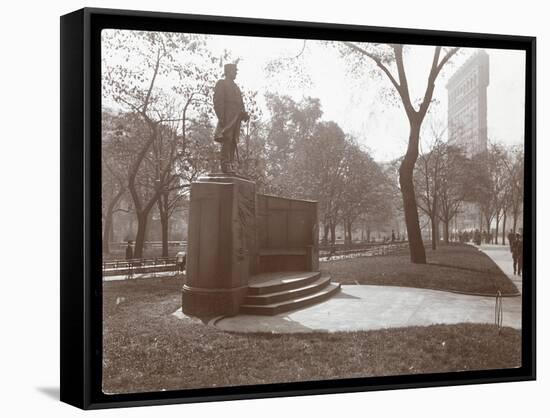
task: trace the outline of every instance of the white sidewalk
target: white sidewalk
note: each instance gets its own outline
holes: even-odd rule
[[[179,275],[179,273],[172,271],[167,272],[147,273],[141,273],[133,274],[131,278],[127,275],[123,275],[103,276],[103,282],[120,281],[125,280],[146,279],[155,278],[159,278],[164,277],[162,278],[170,277],[177,278]]]
[[[391,286],[345,285],[340,292],[327,301],[303,309],[271,316],[240,315],[218,319],[211,322],[218,328],[226,331],[240,332],[295,333],[318,331],[346,331],[369,330],[414,326],[425,326],[439,324],[478,323],[495,324],[495,297],[485,297],[465,295],[433,290]],[[508,297],[503,299],[503,325],[521,330],[521,297]],[[181,310],[176,313],[181,316]]]
[[[522,293],[522,276],[514,275],[513,268],[513,258],[508,245],[483,244],[480,246],[475,246],[478,248],[493,260],[497,265],[510,279],[515,285],[520,293]]]

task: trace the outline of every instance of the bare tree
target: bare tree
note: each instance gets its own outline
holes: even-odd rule
[[[478,155],[473,158],[473,163],[478,174],[477,179],[477,184],[476,199],[479,204],[487,233],[491,235],[491,243],[493,237],[492,235],[491,226],[500,211],[504,192],[507,186],[508,179],[505,166],[506,156],[505,149],[500,145],[496,143],[490,143],[486,152]]]
[[[444,226],[444,237],[445,243],[449,244],[449,231],[451,222],[459,213],[468,193],[470,170],[470,163],[463,153],[461,149],[446,143],[443,148],[438,197],[439,197],[439,211],[438,215]]]
[[[365,224],[376,212],[388,214],[389,202],[391,199],[389,187],[389,179],[378,164],[350,138],[350,144],[347,157],[344,162],[345,168],[342,194],[340,198],[342,202],[341,215],[344,226],[344,234],[346,243],[351,244],[353,227],[354,223],[361,218]]]
[[[445,151],[445,145],[442,140],[444,130],[438,129],[432,124],[430,132],[433,142],[428,152],[420,153],[416,167],[414,177],[415,191],[417,198],[417,205],[425,214],[429,218],[431,226],[431,246],[434,251],[437,247],[437,243],[439,240],[439,212],[441,175],[443,170],[443,162]]]
[[[123,116],[115,115],[113,113],[103,111],[102,116],[102,192],[103,236],[102,246],[104,254],[110,254],[110,249],[111,233],[113,225],[113,217],[116,211],[120,209],[119,205],[124,195],[127,191],[127,184],[126,180],[128,151],[127,144],[124,137],[124,124],[128,122]]]
[[[506,168],[508,173],[509,185],[509,206],[511,211],[513,224],[512,227],[513,232],[516,233],[518,220],[523,210],[524,188],[524,151],[522,147],[511,147],[506,163]]]
[[[128,190],[133,202],[138,223],[134,256],[142,257],[148,220],[153,206],[157,204],[165,222],[167,213],[159,199],[166,198],[168,191],[177,186],[178,173],[174,165],[178,156],[185,147],[185,130],[189,106],[207,102],[206,95],[214,80],[210,67],[201,65],[194,60],[185,59],[185,53],[205,57],[205,61],[214,66],[215,61],[210,58],[204,46],[204,36],[173,33],[113,31],[104,31],[102,44],[106,52],[103,57],[104,99],[116,103],[137,116],[146,128],[144,132],[140,132],[141,141],[136,141],[136,148],[128,172]],[[178,136],[172,123],[182,124],[182,135]],[[173,80],[173,76],[179,81],[169,89],[166,80]]]
[[[434,47],[433,59],[427,79],[427,86],[419,105],[415,105],[414,99],[410,95],[407,77],[404,62],[404,45],[392,44],[388,45],[374,44],[364,44],[349,42],[343,42],[344,48],[347,49],[347,54],[354,54],[369,60],[374,63],[390,82],[398,96],[408,119],[410,128],[407,150],[399,169],[399,179],[403,201],[405,219],[409,241],[410,257],[413,263],[426,263],[426,257],[421,235],[413,177],[414,168],[419,154],[419,141],[422,124],[432,101],[436,80],[444,66],[460,48],[443,48],[439,46]],[[395,67],[394,72],[391,67]]]
[[[315,127],[312,137],[300,144],[300,163],[296,166],[301,168],[299,180],[300,187],[310,198],[320,201],[320,218],[323,224],[325,242],[330,231],[330,242],[334,245],[336,238],[336,227],[340,220],[341,210],[343,203],[341,197],[344,192],[345,170],[345,162],[350,144],[341,128],[334,122],[320,122]]]

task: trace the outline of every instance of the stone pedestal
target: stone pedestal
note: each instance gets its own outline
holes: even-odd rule
[[[187,257],[187,275],[182,294],[182,309],[184,313],[197,316],[236,315],[246,295],[249,277],[255,269],[256,258],[256,220],[255,183],[241,177],[222,174],[211,174],[199,178],[191,187]]]

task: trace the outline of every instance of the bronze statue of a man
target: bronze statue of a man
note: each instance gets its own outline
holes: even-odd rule
[[[241,92],[235,81],[237,70],[236,64],[224,64],[224,79],[220,79],[216,84],[214,92],[214,108],[218,121],[214,135],[214,140],[221,143],[221,156],[220,160],[222,173],[235,173],[235,166],[234,162],[237,149],[237,143],[239,139],[240,129],[242,121],[248,121],[249,115],[245,110]]]

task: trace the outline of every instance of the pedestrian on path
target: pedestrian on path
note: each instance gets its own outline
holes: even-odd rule
[[[477,245],[481,245],[482,238],[482,234],[480,233],[478,229],[476,229],[474,235],[474,243]]]
[[[176,254],[176,264],[178,273],[182,274],[185,269],[186,263],[186,253],[185,251],[181,251]]]
[[[523,265],[523,243],[522,238],[520,234],[516,234],[516,236],[513,242],[513,251],[512,249],[513,263],[514,275],[516,274],[522,277]]]
[[[513,252],[513,245],[515,237],[515,236],[512,229],[510,229],[510,231],[507,237],[509,242],[510,252]]]
[[[128,241],[127,244],[125,255],[126,260],[128,261],[133,259],[133,254],[132,241]]]

